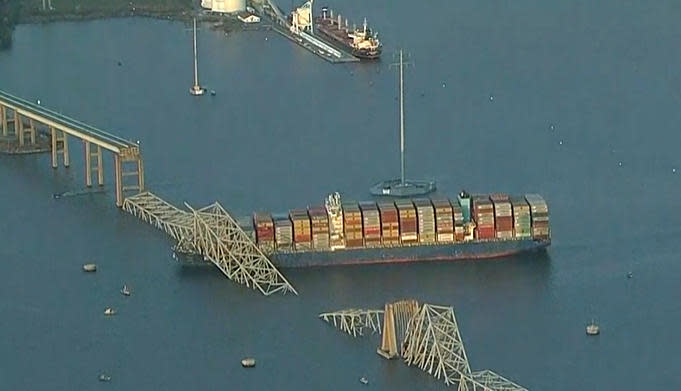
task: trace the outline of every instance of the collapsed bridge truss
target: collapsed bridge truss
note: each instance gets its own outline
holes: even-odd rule
[[[165,232],[178,242],[176,247],[179,251],[199,255],[216,266],[231,280],[257,290],[266,296],[279,292],[284,293],[292,292],[297,295],[296,290],[277,269],[230,214],[217,202],[201,209],[195,209],[185,203],[188,211],[176,207],[150,192],[144,192],[124,199],[123,209],[129,213]]]
[[[443,379],[446,385],[457,385],[459,391],[527,391],[527,389],[490,370],[471,371],[453,308],[428,304],[419,305],[415,300],[405,300],[386,304],[386,310],[366,310],[354,309],[320,314],[319,317],[354,337],[363,335],[362,331],[367,328],[375,329],[375,325],[380,323],[380,314],[384,314],[382,330],[383,342],[377,353],[386,358],[397,357],[395,345],[400,344],[400,354],[406,364],[416,366],[439,379]],[[408,314],[406,330],[402,332],[404,321],[403,317]]]

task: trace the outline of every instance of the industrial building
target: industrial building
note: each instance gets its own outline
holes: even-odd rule
[[[205,9],[207,9],[213,12],[222,13],[234,13],[244,11],[246,10],[246,0],[201,0],[201,6]]]

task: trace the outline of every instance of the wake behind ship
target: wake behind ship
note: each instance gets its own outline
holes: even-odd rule
[[[252,221],[256,243],[275,265],[285,267],[323,266],[349,264],[390,263],[440,260],[479,259],[499,257],[546,248],[551,242],[548,208],[542,197],[534,193],[514,198],[504,194],[470,195],[463,191],[456,199],[439,198],[370,202],[342,202],[338,193],[329,196],[323,205],[291,210],[285,215],[272,215],[268,213],[254,213]]]

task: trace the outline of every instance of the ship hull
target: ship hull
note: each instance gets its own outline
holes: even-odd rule
[[[355,57],[365,60],[375,60],[379,59],[382,51],[380,47],[376,50],[360,49],[356,49],[351,45],[352,39],[347,36],[347,33],[337,29],[332,21],[318,21],[315,27],[317,32],[321,33],[322,36],[330,40],[335,44],[340,46],[341,48],[350,52]]]
[[[538,240],[530,239],[479,241],[436,245],[431,245],[345,249],[330,251],[278,252],[267,255],[276,266],[286,268],[321,266],[393,263],[433,261],[447,261],[495,258],[544,249],[550,245],[550,240]]]

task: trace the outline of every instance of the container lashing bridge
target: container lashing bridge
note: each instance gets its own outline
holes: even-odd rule
[[[382,335],[382,342],[376,353],[385,358],[390,359],[400,356],[408,366],[414,365],[439,379],[443,379],[446,385],[456,385],[459,391],[527,391],[527,389],[490,370],[471,371],[454,312],[452,307],[440,306],[429,304],[420,304],[415,300],[403,300],[386,304],[384,310],[370,309],[354,309],[323,313],[318,316],[342,331],[355,337],[364,335],[365,329]],[[381,315],[384,316],[381,328]]]
[[[297,294],[296,290],[276,268],[231,215],[217,202],[206,207],[195,209],[185,203],[187,210],[181,210],[150,192],[145,191],[143,162],[139,144],[122,138],[38,105],[0,90],[0,115],[1,141],[12,145],[12,152],[36,151],[35,146],[41,137],[50,137],[51,163],[53,168],[58,168],[61,154],[65,168],[70,166],[69,141],[70,137],[83,141],[85,157],[85,185],[91,188],[93,171],[97,172],[97,185],[104,186],[103,151],[113,153],[116,205],[165,232],[178,242],[175,247],[178,251],[199,255],[216,266],[231,280],[257,290],[267,296],[277,292]],[[132,184],[128,178],[135,179]]]

